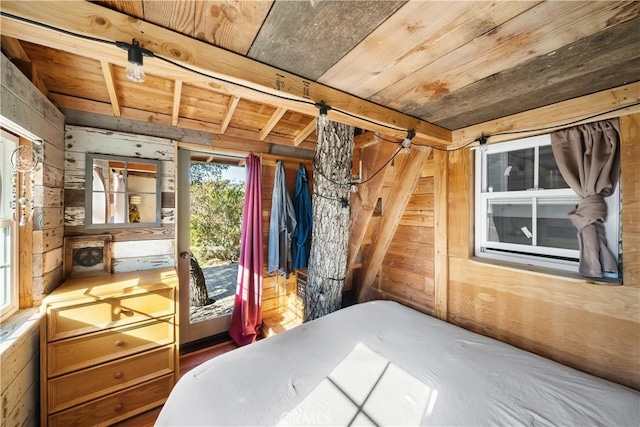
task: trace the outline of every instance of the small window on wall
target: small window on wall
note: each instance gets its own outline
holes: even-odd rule
[[[14,216],[12,206],[14,202],[13,183],[12,185],[13,175],[11,164],[11,154],[18,145],[18,138],[3,131],[0,137],[0,320],[5,319],[18,309],[18,278],[17,247],[17,222]]]
[[[567,184],[560,173],[552,152],[550,135],[543,135],[510,142],[495,144],[483,150],[476,150],[475,247],[476,256],[578,272],[579,247],[576,229],[567,215],[579,203],[579,197]],[[619,256],[620,220],[620,197],[618,184],[614,193],[605,199],[609,213],[605,225],[607,244],[617,261]]]

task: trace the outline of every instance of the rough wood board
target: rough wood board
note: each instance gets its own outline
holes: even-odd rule
[[[100,60],[88,58],[58,50],[51,50],[40,45],[22,41],[23,46],[35,65],[41,70],[40,76],[45,85],[54,93],[65,93],[71,91],[81,97],[110,103],[110,96],[105,82]]]
[[[543,2],[457,49],[452,51],[414,73],[380,91],[367,99],[403,111],[409,111],[431,99],[436,99],[462,88],[478,80],[514,67],[540,55],[544,55],[587,36],[634,18],[640,14],[640,4],[623,2],[601,2],[583,3],[561,2]]]
[[[635,287],[590,285],[584,281],[569,280],[522,271],[507,270],[457,258],[450,258],[449,320],[455,324],[509,343],[576,368],[640,390],[640,373],[637,362],[640,357],[640,324],[638,319],[640,295],[640,289]]]
[[[65,225],[64,230],[66,236],[85,235],[98,235],[108,233],[112,235],[114,242],[125,241],[140,241],[166,239],[174,239],[175,235],[175,228],[174,224],[166,224],[160,227],[137,227],[98,229],[87,229],[83,225],[73,226]]]
[[[179,0],[164,0],[162,1],[143,1],[144,20],[173,30],[191,37],[195,36],[194,32],[195,28],[194,24],[195,20],[195,16],[196,2],[190,1],[186,2]]]
[[[0,354],[0,388],[2,395],[6,392],[8,388],[15,379],[33,357],[37,357],[39,349],[39,321],[35,321],[24,333],[20,333],[20,337],[7,344],[6,340],[3,344],[3,350]],[[8,327],[5,322],[3,326],[6,332]]]
[[[352,193],[350,203],[351,209],[348,246],[349,251],[347,267],[347,277],[345,285],[351,288],[353,277],[353,269],[363,241],[369,227],[370,221],[382,188],[388,168],[384,168],[380,173],[365,184],[359,186],[358,193]],[[354,151],[364,151],[362,163],[362,179],[365,180],[371,178],[372,174],[379,170],[393,153],[396,151],[395,147],[388,145],[376,144],[376,145]]]
[[[148,240],[140,242],[136,241],[120,241],[112,243],[113,258],[119,260],[123,258],[135,258],[144,255],[145,257],[150,256],[169,255],[173,256],[175,252],[174,241],[167,239],[160,240]]]
[[[434,294],[436,316],[442,320],[447,320],[448,312],[448,300],[449,266],[448,260],[449,252],[449,246],[448,225],[449,219],[448,188],[449,176],[448,157],[449,153],[440,151],[434,152],[435,174],[434,215],[434,227],[435,231],[434,246],[435,251],[433,272],[435,295]]]
[[[206,145],[210,144],[211,136],[210,132],[199,131],[167,125],[163,125],[133,120],[125,118],[108,116],[76,110],[68,109],[61,109],[65,115],[66,124],[87,127],[94,127],[114,131],[146,135],[169,139],[181,142],[188,142],[198,144]]]
[[[231,51],[245,55],[249,50],[268,13],[274,0],[249,1],[242,0],[234,2],[218,1],[196,1],[196,11],[194,36],[199,39]]]
[[[26,359],[26,364],[15,378],[11,379],[10,384],[2,394],[0,398],[3,403],[1,410],[2,412],[3,425],[24,425],[29,415],[35,413],[38,405],[37,393],[39,381],[40,362],[39,353],[37,353],[30,358]]]
[[[63,269],[61,265],[60,267],[48,273],[43,276],[38,276],[33,278],[33,288],[34,302],[38,302],[42,300],[46,294],[51,292],[60,285],[63,281]]]
[[[33,222],[34,230],[42,230],[59,227],[63,225],[63,212],[61,208],[46,208],[36,207],[33,211],[34,213],[33,218]]]
[[[114,9],[140,19],[144,18],[143,0],[100,0],[95,2],[106,7]]]
[[[175,263],[174,255],[162,255],[160,256],[150,256],[131,258],[114,259],[112,270],[114,273],[138,271],[139,270],[144,270],[168,267],[173,267]]]
[[[537,1],[529,2],[509,2],[498,5],[494,2],[408,2],[319,78],[319,82],[353,93],[366,98],[416,71],[444,55],[458,48],[535,5]]]
[[[37,171],[34,175],[34,185],[42,185],[50,187],[59,188],[63,188],[64,169],[61,167],[57,167],[46,163],[41,165],[41,170]]]
[[[621,143],[621,183],[623,208],[622,213],[623,278],[624,286],[631,286],[640,287],[640,184],[640,137],[640,114],[620,117]]]
[[[474,162],[472,160],[472,153],[466,149],[450,152],[448,158],[449,181],[447,185],[448,209],[449,215],[447,227],[448,244],[449,256],[464,258],[470,256],[473,250],[473,228],[471,224],[473,220],[473,210],[472,206],[474,198],[473,189]]]
[[[53,228],[45,230],[38,230],[33,232],[33,244],[32,249],[33,253],[43,253],[63,246],[63,240],[64,228],[62,227]]]
[[[398,290],[395,294],[402,294],[401,288],[406,287],[410,288],[410,293],[416,294],[421,298],[427,298],[433,303],[433,282],[431,278],[420,274],[410,273],[405,275],[402,269],[398,269],[393,267],[386,267],[382,274],[379,289],[389,292],[391,289],[395,288]]]
[[[275,2],[261,28],[248,54],[249,57],[312,80],[317,79],[372,31],[399,8],[405,1],[366,1],[352,2],[330,1],[304,2]]]
[[[407,112],[450,129],[457,129],[588,94],[608,89],[640,79],[640,32],[636,30],[640,25],[640,17],[578,41],[545,55],[539,56],[511,69],[497,73]]]
[[[394,240],[400,242],[409,242],[420,243],[433,246],[434,242],[434,231],[432,227],[414,227],[400,224],[397,228],[394,236]]]
[[[383,271],[389,267],[397,268],[406,273],[414,273],[426,278],[433,279],[434,272],[433,265],[433,246],[420,247],[419,245],[410,245],[414,247],[417,246],[421,252],[409,253],[410,248],[403,249],[403,244],[392,243],[383,261],[381,270]],[[414,253],[420,253],[420,257],[416,257]],[[395,248],[392,246],[399,246]]]
[[[63,205],[62,188],[54,188],[36,185],[34,188],[34,193],[33,198],[34,206],[47,207],[62,207]]]
[[[467,144],[482,134],[490,135],[502,132],[519,132],[492,136],[489,140],[488,144],[506,141],[549,132],[566,126],[567,123],[577,124],[592,121],[594,116],[601,120],[640,112],[640,106],[636,105],[640,100],[640,82],[635,82],[609,90],[603,91],[528,111],[512,115],[495,120],[457,130],[452,133],[453,137],[452,149]],[[544,130],[535,130],[539,128],[544,128]]]
[[[364,272],[358,300],[362,301],[366,296],[380,270],[384,256],[391,242],[416,184],[426,161],[431,153],[431,149],[424,149],[418,150],[414,149],[407,155],[407,159],[390,194],[388,201],[389,207],[384,210],[378,224],[378,230],[372,241],[371,248],[366,259],[363,264],[367,267]]]
[[[2,88],[2,114],[41,139],[49,141],[58,147],[62,147],[62,135],[64,128],[64,115],[47,99],[33,85],[11,62],[7,57],[1,54],[0,65],[1,75],[0,84]]]
[[[434,225],[434,216],[432,210],[421,210],[419,211],[405,211],[399,224],[403,226],[424,227],[428,227],[432,228]]]
[[[298,76],[250,59],[148,23],[142,23],[127,16],[87,2],[61,3],[42,3],[40,8],[25,7],[21,2],[2,2],[4,11],[72,32],[78,32],[112,40],[127,40],[138,37],[144,47],[159,55],[174,58],[182,64],[242,82],[242,87],[198,76],[197,79],[247,99],[279,105],[304,114],[317,115],[317,108],[306,99],[330,99],[334,109],[329,112],[329,119],[400,138],[406,136],[406,129],[416,129],[415,142],[428,142],[442,146],[450,141],[451,133],[447,130],[318,83],[306,81]],[[52,30],[31,25],[3,16],[1,20],[4,34],[14,37],[121,65],[124,61],[121,49],[103,44],[97,50],[95,42],[80,39],[58,33],[52,35]],[[196,74],[156,61],[147,61],[148,75],[164,76],[189,82],[194,80]],[[109,22],[107,26],[98,24]]]

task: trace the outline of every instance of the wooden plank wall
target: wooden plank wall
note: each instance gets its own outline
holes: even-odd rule
[[[64,236],[81,235],[111,234],[113,238],[112,249],[112,272],[122,272],[174,266],[175,262],[175,193],[174,162],[175,150],[174,141],[165,138],[153,137],[79,126],[66,125],[66,132],[64,163]],[[162,198],[161,217],[161,227],[152,227],[86,228],[84,224],[85,212],[84,204],[85,188],[85,158],[88,153],[137,157],[160,160],[162,164],[161,179]]]
[[[448,235],[449,270],[448,295],[448,321],[468,329],[504,341],[578,369],[640,390],[640,285],[637,280],[638,258],[638,220],[640,213],[637,183],[639,179],[638,157],[638,115],[622,118],[623,152],[622,159],[623,209],[624,286],[601,286],[580,278],[571,278],[486,264],[472,259],[473,211],[471,205],[474,197],[472,181],[474,172],[472,153],[467,149],[449,153],[448,208],[449,212]]]
[[[63,163],[64,117],[38,90],[4,55],[0,55],[0,71],[1,77],[0,100],[2,125],[8,127],[12,132],[43,140],[43,163],[33,175],[34,183],[34,212],[33,219],[20,235],[21,247],[31,249],[31,271],[27,269],[29,262],[24,258],[19,264],[21,269],[20,280],[20,307],[24,308],[39,304],[44,293],[58,286],[62,280],[62,259],[60,255],[62,244],[62,211],[61,196]],[[27,320],[36,312],[32,309],[19,312],[3,325],[3,335],[12,336],[3,343],[0,359],[0,384],[2,405],[1,412],[2,425],[30,425],[36,423],[39,404],[39,322]],[[13,334],[7,331],[12,322],[23,326]],[[23,250],[21,255],[25,257],[29,255]]]
[[[625,285],[640,287],[640,184],[640,139],[640,114],[620,117],[622,140],[621,154],[622,166],[621,188],[624,207],[623,214],[622,234],[623,256],[623,276]]]
[[[298,168],[301,162],[306,165],[307,176],[309,180],[309,191],[313,200],[313,169],[310,161],[291,158],[262,155],[262,201],[264,266],[263,277],[263,318],[270,317],[283,312],[291,305],[295,304],[296,284],[296,277],[294,273],[287,279],[281,276],[269,275],[267,271],[268,251],[268,239],[275,174],[275,160],[282,160],[284,165],[286,187],[293,201],[294,191]],[[275,285],[278,280],[278,286]]]
[[[43,163],[32,174],[35,183],[34,194],[33,218],[28,227],[32,229],[32,233],[22,233],[21,238],[24,247],[31,248],[32,275],[22,274],[20,307],[28,307],[39,302],[45,293],[50,292],[62,282],[62,201],[61,192],[62,182],[64,130],[64,115],[2,54],[2,83],[1,100],[3,124],[16,134],[42,140]]]
[[[432,153],[423,170],[382,264],[378,279],[372,290],[372,297],[376,299],[388,299],[396,301],[431,315],[435,314],[434,299],[434,161]],[[386,196],[402,167],[404,156],[397,156],[387,173],[382,193],[382,213],[384,213]],[[375,221],[371,221],[367,235],[370,236],[376,226]]]
[[[38,424],[39,393],[40,387],[40,368],[39,317],[37,313],[38,308],[31,308],[17,313],[1,326],[4,337],[0,346],[0,364],[1,368],[0,383],[0,399],[3,403],[0,407],[0,426],[26,426]]]

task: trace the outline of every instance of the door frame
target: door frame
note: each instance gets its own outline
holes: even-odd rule
[[[211,154],[217,154],[205,147],[201,149],[193,147],[190,143],[188,148],[178,143],[176,157],[176,239],[177,267],[179,282],[179,340],[181,345],[207,338],[228,331],[231,317],[231,313],[193,324],[190,323],[189,275],[190,263],[189,257],[184,258],[180,255],[190,251],[190,203],[189,170],[191,162],[191,154],[197,152]],[[243,155],[238,152],[238,159]]]

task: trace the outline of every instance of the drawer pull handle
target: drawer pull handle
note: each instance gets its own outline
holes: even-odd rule
[[[117,379],[121,379],[123,375],[122,372],[118,372],[114,374],[114,378]]]
[[[122,410],[124,406],[122,403],[118,403],[115,407],[115,411],[119,412],[122,411]]]
[[[114,344],[115,346],[119,346],[118,347],[123,345],[125,343],[121,340],[116,340]]]
[[[133,311],[124,309],[120,307],[116,307],[115,309],[114,307],[114,313],[115,315],[119,315],[121,314],[125,316],[131,316],[133,315]]]

